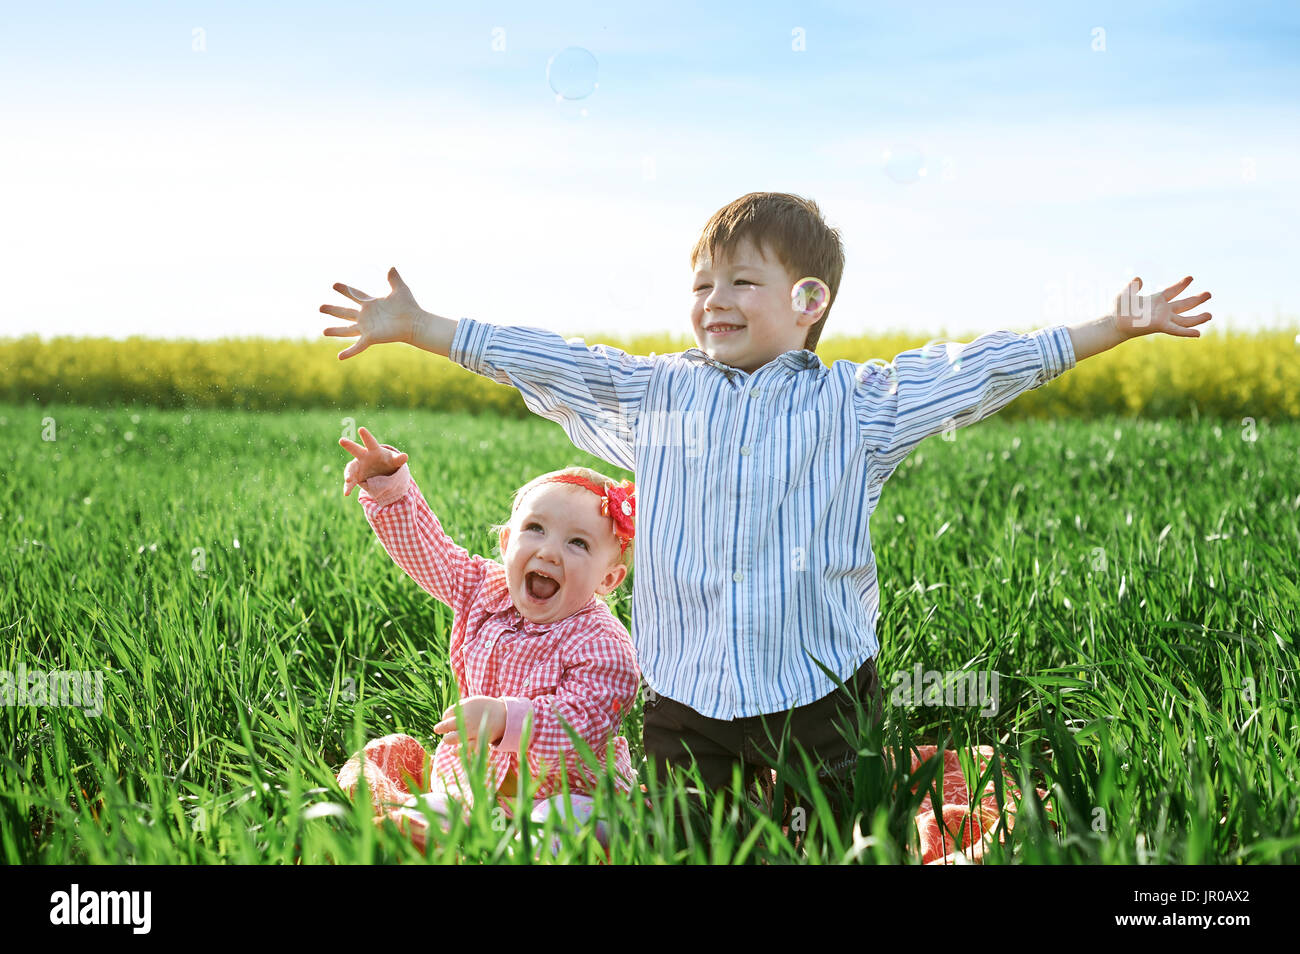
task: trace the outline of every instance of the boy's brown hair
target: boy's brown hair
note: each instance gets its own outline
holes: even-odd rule
[[[839,230],[827,226],[815,201],[787,193],[755,192],[743,196],[717,211],[708,222],[691,253],[690,267],[693,272],[701,260],[715,261],[721,253],[731,257],[745,237],[768,257],[774,256],[790,274],[793,282],[810,275],[822,279],[828,286],[830,303],[819,320],[809,328],[804,349],[814,351],[838,291],[844,266],[844,254]]]
[[[601,487],[617,484],[618,482],[591,468],[576,465],[539,475],[518,489],[513,496],[511,511],[512,517],[522,502],[532,490],[553,477],[565,475],[578,475]],[[633,566],[633,550],[636,543],[632,539],[616,561],[623,565],[628,571],[616,590],[629,580]],[[509,528],[509,523],[492,525],[491,530],[499,538],[501,531]]]

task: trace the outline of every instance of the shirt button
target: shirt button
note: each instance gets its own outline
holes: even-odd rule
[[[756,387],[750,391],[750,397],[755,398],[759,395],[760,389]]]
[[[742,581],[743,577],[743,572],[738,571],[733,574],[734,581],[738,582]]]
[[[740,453],[744,456],[750,455],[751,451],[751,445],[745,445],[740,448]]]

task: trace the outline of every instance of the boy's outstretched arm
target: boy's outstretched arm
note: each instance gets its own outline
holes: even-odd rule
[[[1184,337],[1200,337],[1200,332],[1192,329],[1212,317],[1208,312],[1192,315],[1181,314],[1211,298],[1211,292],[1176,300],[1175,296],[1184,290],[1193,278],[1189,276],[1156,295],[1147,297],[1138,294],[1142,286],[1141,278],[1136,278],[1118,295],[1114,312],[1093,321],[1071,326],[1069,330],[1077,361],[1101,353],[1131,338],[1154,333],[1164,333]]]
[[[635,470],[633,436],[654,368],[660,358],[631,355],[606,345],[588,345],[580,338],[566,339],[553,332],[536,328],[494,325],[466,318],[458,321],[449,358],[469,370],[519,390],[529,410],[561,425],[575,446],[620,468]]]
[[[854,400],[863,438],[877,455],[876,481],[883,483],[907,454],[929,435],[974,424],[996,412],[1025,391],[1039,387],[1087,358],[1133,337],[1160,332],[1186,337],[1200,336],[1190,326],[1210,319],[1209,313],[1192,316],[1180,314],[1209,298],[1209,293],[1180,300],[1173,299],[1191,280],[1190,276],[1152,297],[1140,297],[1141,280],[1137,277],[1119,296],[1113,313],[1097,320],[1070,327],[1059,325],[1025,334],[1002,331],[988,333],[968,344],[931,345],[901,353],[883,370],[866,363],[860,366]]]
[[[384,299],[375,298],[339,282],[334,288],[362,306],[360,310],[322,304],[320,312],[355,322],[351,325],[326,328],[326,336],[360,336],[360,341],[338,355],[341,360],[354,356],[375,343],[402,342],[449,358],[469,370],[519,390],[530,411],[560,424],[575,446],[618,467],[634,470],[632,434],[656,358],[631,355],[603,345],[587,346],[580,338],[568,339],[542,329],[493,325],[468,319],[457,321],[421,310],[394,267],[388,274],[392,292]]]
[[[902,352],[882,368],[869,361],[858,365],[853,401],[862,439],[874,456],[874,485],[882,484],[907,455],[928,436],[969,426],[997,412],[1024,392],[1042,386],[1076,365],[1071,333],[1064,324],[1026,333],[1001,330],[987,333],[968,343],[934,343]]]

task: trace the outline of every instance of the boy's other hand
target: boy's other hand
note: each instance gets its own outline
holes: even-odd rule
[[[360,340],[337,356],[343,360],[360,353],[373,344],[396,342],[412,343],[417,317],[422,311],[394,266],[387,275],[392,291],[386,298],[375,298],[342,283],[334,283],[333,288],[362,306],[360,310],[325,304],[318,309],[325,314],[355,322],[351,325],[326,328],[323,333],[327,336],[360,336]]]
[[[389,476],[394,473],[409,459],[405,453],[394,454],[380,445],[364,426],[357,430],[365,443],[364,447],[346,438],[341,438],[338,443],[356,457],[358,466],[345,476],[344,489],[344,496],[349,496],[352,488],[374,476]]]
[[[1189,276],[1152,297],[1138,295],[1142,285],[1141,278],[1136,278],[1118,295],[1114,312],[1110,317],[1118,333],[1126,339],[1156,333],[1163,333],[1184,337],[1200,337],[1200,332],[1191,327],[1211,319],[1211,314],[1207,312],[1196,315],[1183,315],[1189,308],[1202,304],[1211,297],[1210,291],[1174,301],[1175,296],[1187,288],[1193,279]]]

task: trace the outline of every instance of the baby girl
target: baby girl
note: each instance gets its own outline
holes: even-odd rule
[[[355,486],[366,517],[390,556],[418,585],[454,610],[449,655],[461,698],[432,730],[444,736],[431,759],[415,738],[398,734],[372,741],[339,772],[338,783],[351,796],[364,773],[379,817],[391,817],[423,850],[427,820],[419,802],[447,818],[453,799],[466,806],[472,798],[459,748],[487,743],[487,787],[510,814],[520,772],[527,771],[535,786],[533,820],[554,811],[580,822],[589,817],[597,777],[575,750],[564,725],[568,725],[605,765],[607,745],[632,705],[640,677],[631,637],[601,598],[622,584],[630,567],[635,511],[634,487],[629,481],[617,483],[589,468],[572,467],[539,476],[515,492],[510,523],[497,527],[503,563],[471,554],[448,538],[410,474],[406,454],[381,444],[363,427],[359,431],[365,447],[345,438],[338,442],[354,456],[345,471],[344,496]],[[636,781],[625,737],[613,738],[612,756],[617,788],[630,793]],[[457,733],[456,708],[462,712],[465,738]],[[566,779],[571,802],[559,804]],[[525,723],[532,727],[521,751]],[[605,842],[602,822],[596,836]]]

